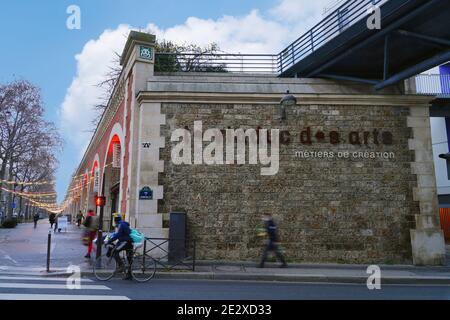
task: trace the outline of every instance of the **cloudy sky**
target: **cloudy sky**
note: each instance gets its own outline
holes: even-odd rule
[[[58,200],[62,200],[72,173],[78,164],[92,135],[91,119],[95,116],[91,106],[96,104],[101,93],[96,85],[107,71],[116,52],[121,52],[129,30],[146,30],[153,33],[160,39],[204,45],[216,42],[221,50],[232,53],[277,53],[320,20],[325,8],[333,6],[338,0],[229,0],[225,1],[207,0],[186,1],[182,0],[57,0],[47,0],[37,1],[17,0],[3,3],[0,13],[0,37],[3,43],[0,52],[0,83],[17,79],[27,79],[42,88],[48,118],[57,124],[65,141],[64,152],[59,156],[60,166],[57,175]],[[66,28],[67,9],[72,4],[81,8],[81,30],[70,30]]]

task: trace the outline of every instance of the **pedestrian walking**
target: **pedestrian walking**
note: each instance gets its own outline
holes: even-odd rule
[[[81,210],[80,210],[76,217],[77,225],[80,229],[80,227],[83,221],[84,217],[84,216]]]
[[[34,226],[35,230],[37,228],[37,224],[40,218],[40,215],[37,211],[35,214],[34,212],[33,219],[34,222]]]
[[[88,246],[87,255],[86,253],[85,258],[89,259],[91,258],[91,254],[93,250],[93,241],[95,238],[97,233],[98,227],[98,218],[95,214],[93,210],[89,210],[87,214],[87,216],[83,224],[86,228],[85,232],[83,236],[83,243]]]
[[[56,222],[56,215],[55,213],[51,213],[49,216],[49,222],[51,226],[52,229],[53,227],[53,226]],[[56,229],[56,224],[55,227]]]
[[[277,227],[271,215],[272,214],[265,214],[262,218],[264,223],[264,227],[268,238],[265,245],[263,249],[262,256],[259,266],[261,268],[263,268],[269,252],[272,251],[276,254],[276,256],[282,263],[280,267],[287,267],[287,264],[283,255],[278,245],[279,240],[278,236]]]

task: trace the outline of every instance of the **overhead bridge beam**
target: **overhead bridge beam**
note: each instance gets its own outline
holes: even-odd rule
[[[416,65],[398,73],[392,76],[386,80],[379,83],[375,85],[375,90],[380,90],[386,87],[394,84],[402,80],[409,78],[418,74],[422,72],[430,69],[438,65],[448,62],[450,59],[450,50],[439,54],[431,58],[421,62]]]
[[[420,15],[426,10],[438,4],[440,0],[431,0],[422,5],[418,8],[399,19],[387,27],[380,30],[373,35],[364,40],[360,42],[352,48],[348,50],[319,67],[314,70],[306,75],[306,78],[314,77],[321,73],[325,70],[348,56],[358,50],[379,39],[382,39],[392,32],[397,30],[403,26],[406,22],[410,21]]]
[[[349,76],[338,75],[330,74],[319,74],[318,77],[322,78],[326,78],[336,80],[341,80],[352,81],[370,84],[373,85],[379,84],[381,82],[378,80],[368,79],[355,77]]]
[[[397,33],[401,35],[418,39],[435,44],[442,45],[448,47],[450,47],[450,40],[434,37],[417,33],[404,30],[397,30]]]

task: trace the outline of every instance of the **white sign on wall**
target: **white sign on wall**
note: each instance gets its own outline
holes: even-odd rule
[[[112,167],[115,168],[120,168],[121,166],[121,148],[120,144],[116,143],[117,144],[113,144],[113,154]]]
[[[98,192],[99,190],[99,168],[95,168],[94,173],[94,179],[93,192]]]

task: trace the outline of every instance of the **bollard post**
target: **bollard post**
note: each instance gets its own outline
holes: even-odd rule
[[[47,272],[50,272],[50,257],[51,241],[51,236],[52,230],[50,227],[48,234],[47,252]]]

